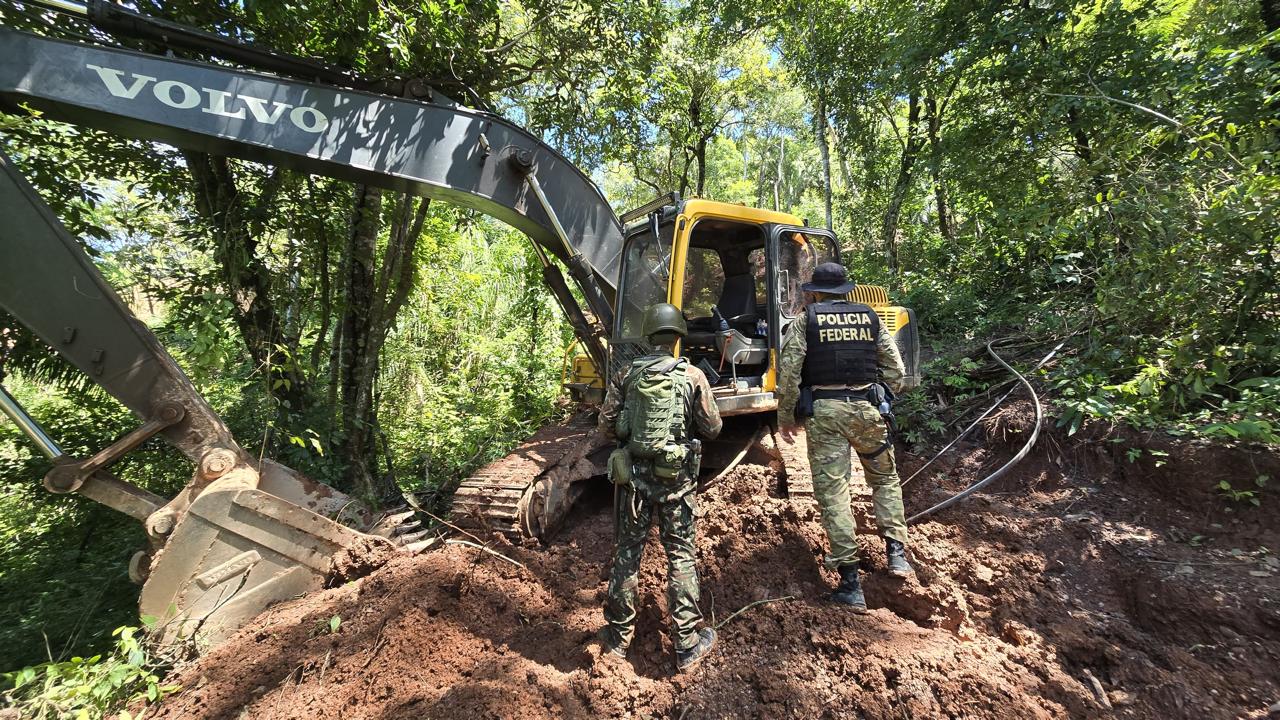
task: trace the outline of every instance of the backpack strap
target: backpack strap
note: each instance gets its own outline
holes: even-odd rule
[[[685,367],[688,363],[687,359],[683,357],[671,358],[671,362],[663,363],[659,371],[665,373],[670,373],[679,370],[678,376],[675,380],[676,405],[672,420],[672,435],[679,443],[687,443],[689,438],[689,378]]]
[[[652,370],[657,370],[658,372],[667,373],[673,370],[678,365],[682,363],[687,363],[687,359],[683,357],[671,357],[661,356],[642,364],[638,362],[634,364],[624,380],[623,387],[624,393],[627,391],[634,380],[640,373]]]
[[[683,357],[675,357],[671,358],[662,358],[647,366],[646,369],[655,369],[659,372],[668,373],[672,371],[678,366],[687,363],[687,359]]]

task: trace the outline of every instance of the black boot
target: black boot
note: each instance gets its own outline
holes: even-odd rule
[[[864,614],[868,612],[863,591],[860,585],[858,573],[858,564],[841,565],[838,569],[841,578],[841,582],[828,598],[833,602],[849,606],[855,613]]]
[[[710,628],[704,628],[699,631],[699,638],[696,644],[685,650],[676,650],[677,672],[686,672],[690,670],[706,656],[714,646],[716,639],[716,632]]]
[[[900,578],[906,578],[912,576],[915,571],[906,559],[905,545],[900,541],[890,538],[885,538],[888,573],[893,577]]]

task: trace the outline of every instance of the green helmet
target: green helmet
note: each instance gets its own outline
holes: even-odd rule
[[[648,307],[645,313],[642,328],[642,333],[646,338],[656,334],[668,332],[683,337],[687,335],[687,329],[685,321],[680,309],[669,303],[658,303]]]

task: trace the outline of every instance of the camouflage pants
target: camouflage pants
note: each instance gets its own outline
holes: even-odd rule
[[[650,526],[656,515],[661,542],[668,560],[668,580],[667,603],[671,617],[672,639],[677,650],[685,650],[698,642],[696,625],[703,619],[698,607],[699,585],[696,569],[694,502],[696,497],[690,485],[685,492],[660,495],[629,487],[620,487],[617,513],[618,537],[604,613],[611,639],[621,648],[628,647],[634,635],[634,626],[637,613],[637,585],[641,561]]]
[[[825,561],[828,566],[834,568],[857,561],[856,527],[851,507],[850,479],[851,475],[850,446],[858,452],[866,480],[872,490],[874,512],[881,534],[906,543],[907,534],[901,489],[892,446],[872,458],[863,457],[879,450],[886,442],[888,431],[877,409],[867,402],[847,402],[840,400],[817,400],[814,404],[814,416],[806,422],[808,453],[815,494],[820,507],[821,518],[830,543],[830,551]]]

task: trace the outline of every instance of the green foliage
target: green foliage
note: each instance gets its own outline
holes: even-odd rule
[[[526,436],[554,412],[563,360],[573,337],[542,287],[540,269],[525,239],[514,231],[486,220],[462,231],[433,231],[423,252],[434,259],[436,271],[423,276],[413,302],[405,309],[386,349],[379,395],[400,400],[383,404],[379,417],[394,455],[395,468],[403,489],[432,492],[451,488],[458,480]]]
[[[898,301],[915,309],[926,341],[943,353],[925,367],[926,389],[903,398],[897,410],[909,441],[945,433],[957,415],[985,404],[997,373],[981,355],[979,340],[1016,332],[1038,337],[1077,334],[1043,379],[1069,433],[1090,417],[1225,439],[1280,442],[1280,300],[1276,157],[1280,120],[1274,32],[1267,36],[1255,1],[981,3],[976,0],[770,0],[539,0],[523,3],[354,0],[326,3],[142,2],[138,9],[230,36],[341,64],[382,79],[415,78],[532,128],[601,182],[617,208],[632,207],[668,189],[791,212],[820,225],[829,206],[846,262],[859,282],[889,285]],[[348,183],[126,140],[32,116],[0,114],[0,142],[247,447],[340,487],[365,464],[381,488],[419,491],[441,505],[459,479],[558,414],[560,368],[572,337],[545,289],[526,237],[471,212],[432,203],[411,257],[397,258],[392,229],[409,204],[388,193],[369,258],[353,261],[352,220],[361,193]],[[123,577],[128,553],[143,543],[140,528],[80,499],[48,496],[37,483],[48,467],[8,425],[0,425],[0,591],[9,623],[0,628],[0,666],[27,664],[49,651],[106,647],[111,627],[132,622],[133,590]],[[0,374],[70,453],[90,455],[138,423],[35,340],[1,317]],[[351,291],[362,261],[381,266],[407,268],[407,302],[385,320],[368,409],[356,408],[345,320],[374,317],[389,293],[372,302]],[[167,495],[180,488],[192,469],[179,455],[150,442],[114,469],[121,477]],[[85,28],[10,3],[0,8],[4,24],[58,36]],[[362,432],[366,461],[351,467],[343,450]]]
[[[900,431],[907,443],[916,444],[945,435],[950,427],[987,397],[989,382],[973,377],[982,366],[969,356],[962,354],[939,354],[921,367],[925,387],[900,396],[895,403],[894,409]],[[958,407],[968,408],[956,417]]]
[[[1254,488],[1238,490],[1227,480],[1220,481],[1217,486],[1217,490],[1224,499],[1236,503],[1244,503],[1256,507],[1261,505],[1261,494],[1270,478],[1266,475],[1259,475],[1254,482]]]
[[[786,62],[813,102],[830,108],[839,153],[860,156],[837,180],[837,220],[860,277],[902,290],[901,301],[916,309],[928,337],[987,337],[1011,325],[1045,334],[1090,329],[1050,377],[1069,429],[1088,416],[1274,442],[1277,423],[1275,386],[1250,381],[1275,376],[1280,358],[1275,322],[1280,306],[1276,273],[1280,224],[1272,199],[1280,188],[1274,164],[1278,145],[1276,34],[1265,35],[1255,2],[1200,3],[1052,2],[1019,5],[945,1],[912,5],[868,0],[855,3],[717,3],[709,5],[728,29],[765,28],[777,37]],[[901,223],[890,224],[893,203],[902,202]],[[916,100],[922,109],[914,125],[907,111]]]
[[[118,627],[113,633],[114,645],[108,653],[31,666],[2,676],[10,688],[4,692],[5,703],[17,709],[22,717],[34,720],[83,720],[111,717],[133,720],[146,716],[146,706],[160,701],[164,696],[178,690],[178,686],[163,684],[161,678],[168,668],[165,663],[151,653],[139,628]],[[125,708],[141,705],[142,709],[136,716]]]
[[[0,611],[7,620],[0,628],[0,669],[30,664],[50,655],[63,660],[70,652],[87,653],[106,649],[113,627],[137,622],[136,588],[126,576],[129,556],[147,543],[139,523],[80,497],[49,494],[39,482],[51,466],[8,421],[0,422]],[[87,458],[116,437],[136,427],[137,421],[113,400],[96,390],[88,393],[57,391],[10,376],[4,384],[68,453]],[[116,475],[163,495],[172,495],[190,478],[190,464],[160,441],[148,442],[112,468]]]

